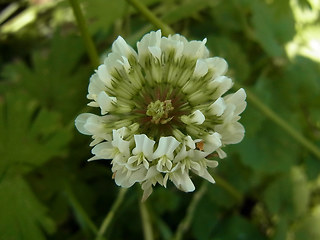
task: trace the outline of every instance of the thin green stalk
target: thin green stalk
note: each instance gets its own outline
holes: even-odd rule
[[[83,14],[80,6],[78,0],[69,0],[71,6],[80,30],[90,59],[93,68],[96,68],[99,64],[100,63],[98,54],[95,47],[91,37],[89,33],[87,25]]]
[[[231,195],[240,203],[242,202],[243,198],[243,196],[241,192],[240,192],[230,184],[224,179],[218,175],[216,174],[214,174],[214,178],[216,182],[217,185],[221,187],[225,190]]]
[[[208,185],[208,181],[203,181],[203,182],[200,188],[197,192],[195,192],[191,201],[189,205],[187,210],[186,215],[183,220],[182,220],[178,226],[178,227],[173,239],[176,240],[180,240],[183,238],[183,234],[187,231],[191,223],[197,206],[199,202],[206,192],[207,190]]]
[[[80,225],[83,229],[89,229],[94,234],[96,234],[98,230],[94,223],[92,222],[90,218],[80,204],[74,195],[71,189],[67,186],[65,189],[65,193],[76,216],[76,218]]]
[[[111,222],[117,211],[124,199],[125,194],[127,191],[127,189],[125,188],[121,188],[119,191],[118,195],[111,208],[107,215],[103,221],[99,229],[98,233],[96,237],[96,240],[100,240],[103,239],[103,236],[107,230],[110,225]]]
[[[126,0],[127,2],[133,6],[150,22],[156,27],[162,30],[163,35],[167,35],[176,33],[168,26],[168,25],[163,22],[150,11],[140,0]]]
[[[147,209],[146,204],[145,202],[140,202],[140,211],[142,222],[144,235],[144,239],[147,240],[153,240],[153,231],[152,229],[150,217]]]
[[[1,11],[0,16],[0,24],[2,24],[4,22],[11,16],[19,9],[19,4],[15,2],[13,3],[12,3],[3,10]]]
[[[297,131],[286,121],[280,117],[272,110],[266,105],[256,96],[250,91],[251,90],[246,89],[247,97],[250,102],[267,117],[279,126],[284,130],[293,138],[299,143],[311,152],[320,159],[320,149],[314,144],[309,140],[302,135]],[[239,84],[236,84],[235,87],[240,88]]]

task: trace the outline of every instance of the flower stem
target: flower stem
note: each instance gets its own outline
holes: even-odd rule
[[[92,39],[89,33],[87,25],[83,14],[80,6],[78,0],[69,0],[71,6],[80,30],[83,39],[93,68],[95,68],[99,65],[100,61],[95,47]]]
[[[240,192],[224,179],[215,173],[214,175],[214,179],[215,179],[217,185],[221,187],[225,190],[231,195],[240,203],[243,201],[243,196],[241,192]]]
[[[183,235],[188,229],[190,225],[192,220],[197,206],[199,202],[206,192],[207,191],[208,183],[207,181],[203,181],[203,182],[199,190],[195,193],[194,194],[192,199],[188,207],[186,215],[183,220],[182,220],[178,226],[177,230],[173,238],[175,240],[181,240],[183,236]]]
[[[79,223],[80,226],[84,229],[90,229],[92,233],[96,234],[98,230],[97,229],[97,228],[85,211],[74,195],[70,187],[68,186],[66,186],[65,191],[66,196],[75,214],[76,218]]]
[[[156,27],[162,30],[163,35],[167,36],[170,34],[174,34],[174,32],[168,25],[163,22],[150,11],[140,0],[126,0],[128,3],[135,7],[137,11],[138,11],[149,21]]]
[[[140,202],[140,210],[142,221],[144,235],[144,239],[147,240],[153,240],[153,232],[152,228],[149,214],[147,209],[146,204],[145,202]]]
[[[267,117],[279,126],[284,130],[293,138],[299,143],[311,152],[320,159],[320,149],[314,144],[297,131],[286,121],[279,116],[272,110],[266,105],[256,96],[250,91],[246,88],[247,97],[250,102]],[[235,84],[235,87],[240,88],[239,84]]]
[[[98,233],[96,237],[96,240],[100,240],[103,239],[103,236],[108,228],[116,212],[120,206],[123,201],[125,194],[127,190],[126,188],[121,188],[116,199],[107,215],[103,221],[99,229]]]

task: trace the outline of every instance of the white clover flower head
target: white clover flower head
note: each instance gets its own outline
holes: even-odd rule
[[[172,181],[178,189],[187,192],[194,191],[195,187],[190,177],[191,171],[213,183],[215,179],[208,173],[208,168],[215,168],[219,162],[209,159],[216,155],[223,159],[227,155],[222,149],[225,145],[238,143],[243,139],[245,130],[238,121],[246,106],[246,93],[242,88],[235,93],[223,96],[233,85],[232,80],[224,75],[228,67],[224,59],[217,57],[209,57],[209,52],[205,45],[206,39],[202,41],[189,41],[184,37],[178,34],[167,37],[161,36],[161,31],[147,33],[137,44],[137,52],[120,37],[113,43],[111,52],[90,79],[87,98],[92,101],[87,105],[100,108],[101,116],[88,113],[80,114],[74,122],[79,132],[88,135],[92,135],[93,141],[91,142],[93,157],[88,160],[107,159],[111,160],[113,174],[116,184],[123,187],[130,187],[136,182],[140,183],[144,192],[143,199],[147,198],[152,192],[152,187],[158,183],[165,187],[168,180]]]

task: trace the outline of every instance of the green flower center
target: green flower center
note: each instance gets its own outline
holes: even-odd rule
[[[168,117],[170,112],[175,108],[172,105],[171,100],[167,100],[163,101],[158,100],[154,102],[150,102],[148,106],[147,107],[146,115],[152,117],[151,122],[155,124],[165,124],[172,120],[173,117]]]

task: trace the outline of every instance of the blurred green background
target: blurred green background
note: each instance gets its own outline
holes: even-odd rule
[[[95,233],[115,200],[119,189],[111,178],[112,174],[108,161],[86,162],[90,155],[90,137],[79,134],[74,127],[74,119],[85,108],[88,82],[93,70],[71,8],[68,1],[38,0],[23,0],[17,1],[1,0],[0,9],[0,152],[0,240],[72,239],[95,239]],[[229,63],[228,75],[252,93],[298,132],[320,148],[320,0],[142,0],[144,4],[157,16],[179,33],[184,35],[190,40],[208,38],[207,46],[213,55],[224,57]],[[249,100],[241,121],[246,129],[246,137],[240,144],[224,148],[229,157],[222,159],[212,175],[218,174],[220,181],[214,185],[206,185],[205,192],[195,208],[189,227],[182,239],[212,240],[301,240],[320,240],[320,159],[298,142],[282,128],[277,125]],[[155,28],[138,12],[124,0],[80,0],[94,43],[102,57],[109,51],[112,43],[118,35],[123,36],[132,47],[146,33]],[[157,187],[147,202],[155,239],[171,239],[189,207],[195,193],[182,193],[171,184],[167,188]],[[125,198],[106,233],[106,239],[143,239],[143,235],[139,204],[141,197],[140,186],[135,186],[126,193]],[[198,191],[203,180],[194,176],[193,180]]]

